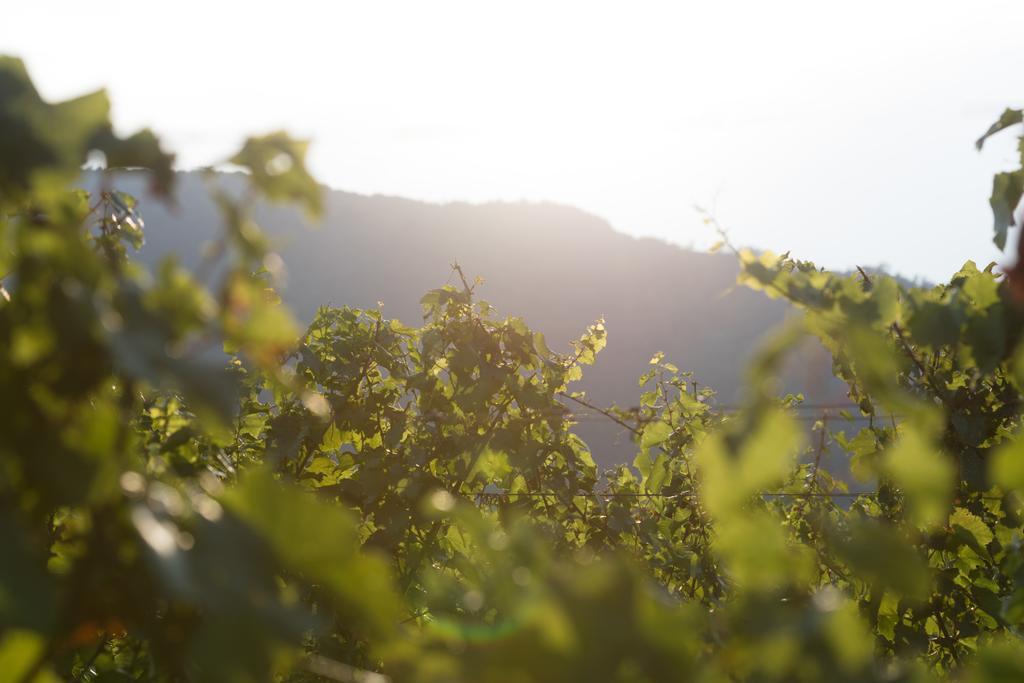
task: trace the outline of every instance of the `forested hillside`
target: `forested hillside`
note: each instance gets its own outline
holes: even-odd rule
[[[636,378],[646,370],[653,352],[663,351],[669,361],[690,372],[701,386],[713,387],[720,402],[733,405],[742,397],[743,371],[760,341],[783,321],[791,306],[735,285],[740,266],[732,254],[696,253],[653,239],[636,239],[613,230],[605,221],[573,208],[551,204],[511,203],[437,205],[390,197],[366,196],[326,190],[323,215],[311,228],[300,210],[262,205],[255,212],[287,268],[281,294],[301,320],[309,321],[322,303],[375,309],[380,301],[385,315],[413,325],[423,319],[420,300],[423,293],[455,278],[450,265],[458,261],[469,278],[483,277],[480,294],[500,310],[522,316],[533,328],[543,331],[553,349],[565,350],[586,326],[603,316],[611,342],[579,384],[598,404],[636,405]],[[140,259],[154,266],[165,254],[178,254],[190,268],[199,265],[203,244],[216,237],[220,218],[200,173],[177,174],[176,206],[144,198],[144,178],[125,178],[118,185],[141,197],[147,228]],[[842,385],[831,377],[831,359],[815,344],[808,343],[803,357],[784,372],[788,391],[803,392],[811,403],[834,403],[846,398]],[[589,419],[578,428],[604,466],[633,459],[628,435],[610,421]],[[226,178],[226,186],[239,185],[240,178]]]

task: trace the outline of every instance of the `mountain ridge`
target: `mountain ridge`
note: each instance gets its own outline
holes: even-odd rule
[[[431,203],[408,198],[324,190],[324,217],[315,228],[297,210],[275,205],[259,205],[256,218],[274,241],[288,272],[281,294],[302,321],[307,323],[320,305],[349,305],[365,309],[382,302],[385,315],[416,325],[421,319],[420,296],[452,279],[451,263],[458,262],[468,277],[482,276],[480,297],[492,303],[502,315],[517,315],[546,336],[552,349],[562,350],[590,324],[603,316],[608,332],[608,345],[578,385],[598,404],[636,405],[640,391],[637,382],[655,351],[693,375],[700,385],[713,387],[724,404],[739,400],[746,363],[762,338],[791,313],[789,305],[735,285],[738,263],[731,255],[700,253],[651,237],[638,238],[616,231],[607,220],[576,208],[552,202]],[[199,264],[202,243],[215,237],[221,220],[199,174],[178,173],[177,211],[146,197],[141,179],[130,175],[116,182],[118,187],[138,196],[148,238],[140,259],[153,265],[165,254],[176,253],[187,267]],[[843,399],[842,387],[831,377],[829,357],[820,349],[809,348],[785,373],[786,389],[819,401]],[[613,424],[580,424],[580,429],[602,465],[624,460],[630,451],[628,440]],[[222,179],[229,189],[238,182],[229,176]]]

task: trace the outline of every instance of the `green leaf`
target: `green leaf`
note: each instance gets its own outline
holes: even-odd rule
[[[671,436],[674,430],[672,425],[662,420],[656,420],[645,425],[641,434],[640,441],[640,447],[645,450],[661,444]]]
[[[929,569],[913,544],[895,529],[873,522],[864,521],[853,523],[849,537],[834,534],[829,537],[832,549],[851,567],[855,576],[870,583],[879,589],[890,589],[898,594],[920,600],[926,598],[931,591],[931,582]]]
[[[305,160],[309,142],[293,139],[286,133],[278,131],[261,137],[249,137],[242,148],[230,161],[246,168],[250,171],[253,183],[266,197],[274,201],[297,202],[304,205],[308,214],[313,217],[319,217],[322,212],[322,193],[320,187],[306,169]]]
[[[994,215],[994,229],[995,235],[993,240],[999,249],[1005,249],[1008,228],[1015,225],[1014,213],[1024,193],[1024,168],[1016,171],[1000,173],[994,176],[992,193],[989,201]]]
[[[171,165],[174,157],[161,151],[156,136],[147,129],[123,140],[113,133],[109,119],[109,101],[102,91],[54,104],[47,103],[40,97],[20,60],[0,55],[0,201],[19,200],[31,189],[37,193],[37,198],[50,197],[66,189],[65,185],[77,177],[89,151],[100,150],[106,155],[108,165],[151,169],[154,173],[154,189],[166,194],[173,179]]]
[[[1024,110],[1018,110],[1007,108],[1001,115],[999,119],[991,125],[987,131],[976,141],[976,146],[978,150],[982,149],[985,142],[989,137],[1011,126],[1024,122]]]
[[[120,168],[129,169],[145,169],[151,172],[151,189],[158,194],[169,194],[172,188],[174,179],[173,163],[175,157],[161,149],[160,141],[154,133],[147,129],[138,132],[126,138],[118,138],[108,126],[98,131],[91,141],[89,146],[104,153],[108,169]]]
[[[987,550],[983,550],[994,538],[992,530],[986,525],[982,519],[964,508],[956,508],[949,518],[949,524],[955,529],[959,528],[966,532],[973,541],[972,547],[983,549],[979,552],[984,556],[988,555]]]
[[[646,492],[657,493],[671,481],[671,475],[668,456],[663,452],[653,459],[646,453],[642,451],[634,460],[634,465],[641,474],[643,487]]]
[[[226,292],[226,316],[224,322],[225,337],[234,347],[240,349],[262,366],[271,366],[285,353],[292,350],[298,344],[298,329],[293,316],[274,291],[261,282],[237,272],[231,279]]]
[[[980,271],[973,261],[968,260],[955,277],[960,283],[961,290],[972,302],[976,307],[984,309],[1000,303],[999,286],[1000,280],[996,274],[988,271]]]
[[[548,346],[544,335],[540,331],[533,334],[534,346],[538,354],[540,354],[543,358],[548,359],[552,358],[554,355]]]
[[[276,480],[266,471],[252,471],[247,474],[240,483],[225,494],[224,501],[228,508],[263,536],[286,566],[327,587],[347,612],[349,617],[379,633],[386,633],[394,622],[398,607],[395,596],[392,592],[390,572],[382,561],[359,552],[358,537],[354,520],[342,508],[318,502],[312,494]]]
[[[911,295],[913,304],[912,312],[907,324],[910,332],[915,341],[935,349],[945,345],[955,344],[959,340],[962,317],[962,312],[959,307],[945,302],[924,299],[924,295],[915,290]]]
[[[490,483],[496,483],[512,472],[507,453],[501,451],[497,451],[487,446],[480,454],[466,480],[472,480],[479,475],[483,481]]]
[[[55,104],[46,103],[38,94],[22,62],[14,58],[0,56],[0,202],[19,201],[30,189],[50,195],[64,190],[65,183],[70,182],[77,176],[89,150],[89,143],[98,133],[109,126],[109,103],[103,91]]]
[[[836,439],[844,449],[850,453],[850,467],[851,473],[859,481],[866,482],[878,475],[879,445],[878,438],[873,429],[869,428],[862,428],[853,439],[846,440],[844,436]]]
[[[952,459],[935,448],[915,429],[908,427],[903,430],[901,438],[883,457],[882,469],[906,495],[909,511],[914,522],[922,526],[930,526],[942,520],[951,501],[957,472]]]
[[[964,680],[968,683],[1016,683],[1024,679],[1024,651],[1018,638],[1007,637],[999,639],[985,647],[980,648],[977,657],[972,660],[967,668],[967,674]]]
[[[0,635],[0,676],[5,681],[26,681],[26,683],[56,683],[61,680],[47,666],[33,675],[33,667],[46,646],[45,640],[37,633],[21,630],[8,630]]]
[[[1007,490],[1024,492],[1024,441],[1020,434],[1016,434],[996,450],[991,456],[989,474],[993,483]]]
[[[796,454],[803,441],[802,434],[791,417],[777,410],[771,410],[762,414],[751,434],[741,441],[737,452],[732,450],[722,434],[709,436],[693,455],[703,474],[702,496],[709,510],[717,517],[727,517],[735,513],[754,496],[777,486],[794,467]]]

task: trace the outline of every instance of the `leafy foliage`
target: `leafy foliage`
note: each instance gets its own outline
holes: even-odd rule
[[[565,353],[557,353],[519,318],[499,316],[455,264],[458,283],[424,295],[422,325],[412,328],[372,310],[324,307],[302,332],[273,290],[279,259],[253,217],[256,198],[301,203],[313,215],[320,211],[319,189],[304,167],[305,144],[280,133],[250,139],[230,162],[245,168],[247,188],[239,195],[209,178],[225,229],[195,274],[168,259],[150,276],[131,257],[145,235],[138,201],[114,189],[117,168],[148,169],[159,197],[172,190],[171,160],[148,131],[122,139],[112,134],[102,92],[56,105],[41,100],[19,61],[5,58],[0,64],[0,539],[0,669],[5,680],[383,681],[772,681],[1017,680],[1024,671],[1020,632],[1024,617],[1024,456],[1021,452],[1022,320],[1015,276],[968,263],[944,286],[909,289],[883,275],[837,275],[785,256],[738,251],[741,283],[791,302],[802,314],[772,338],[751,367],[748,398],[734,413],[658,353],[653,357],[634,408],[598,407],[573,387],[607,342],[604,323],[596,320]],[[794,413],[803,397],[774,395],[778,368],[803,335],[816,336],[833,354],[835,374],[849,385],[850,409],[814,424],[809,439]],[[579,406],[602,413],[635,440],[636,460],[602,474],[572,427]],[[105,156],[104,187],[94,194],[68,189],[91,151]],[[1021,123],[1020,112],[1009,111],[981,139]],[[1019,196],[1009,192],[996,232],[1008,228]]]
[[[994,178],[990,202],[994,215],[995,244],[1001,249],[1005,248],[1006,237],[1008,228],[1018,224],[1014,214],[1024,192],[1024,136],[1019,145],[1021,156],[1021,168],[1015,171],[999,173]],[[1006,109],[1001,116],[975,144],[980,151],[987,139],[994,134],[1018,124],[1024,122],[1024,110]]]

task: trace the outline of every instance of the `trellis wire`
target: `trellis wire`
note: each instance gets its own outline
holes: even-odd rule
[[[873,497],[881,495],[881,491],[866,491],[864,492],[762,492],[751,495],[755,497],[780,498],[788,497],[797,498],[844,498]],[[669,499],[693,497],[693,493],[630,492],[629,492],[574,492],[569,498],[583,497],[594,498],[656,498]],[[494,492],[480,492],[473,494],[477,499],[490,498],[539,497],[565,497],[561,493],[554,491],[541,492],[537,491],[496,491]],[[980,499],[1001,500],[1002,496],[982,495]]]

